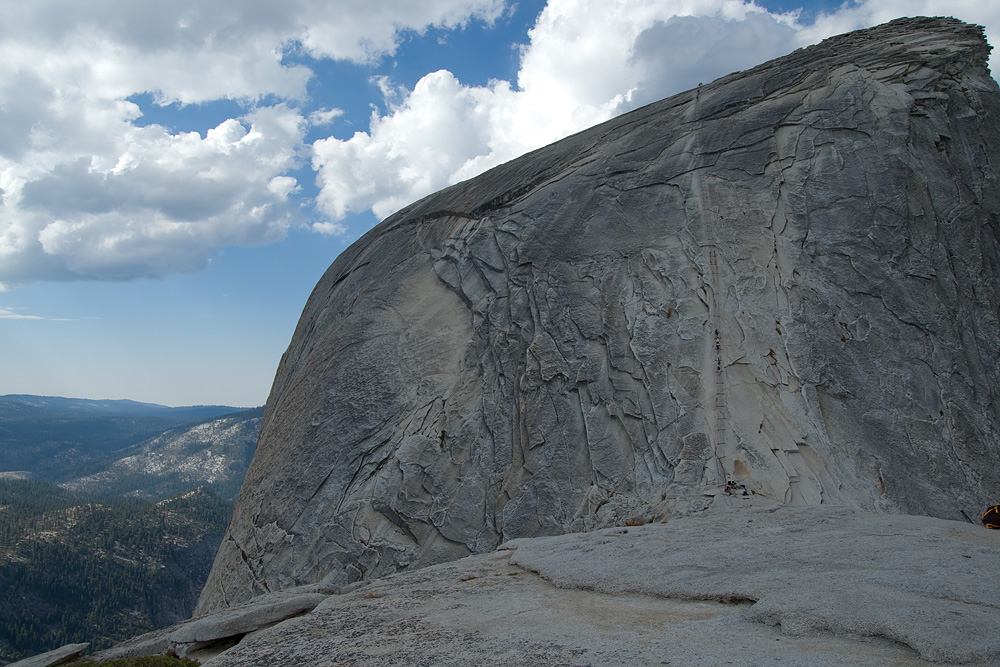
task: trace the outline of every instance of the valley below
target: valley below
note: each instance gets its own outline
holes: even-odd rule
[[[261,411],[224,407],[170,408],[127,402],[86,401],[28,396],[0,396],[0,460],[11,468],[0,472],[0,665],[70,643],[88,642],[96,649],[190,618],[231,514],[233,503],[254,450]]]

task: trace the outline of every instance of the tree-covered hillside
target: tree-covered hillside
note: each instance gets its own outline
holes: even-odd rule
[[[189,617],[212,563],[256,443],[263,408],[239,411],[218,406],[175,408],[125,401],[100,401],[30,396],[0,396],[0,664],[70,643],[91,642],[94,649]]]
[[[202,485],[226,500],[234,500],[254,453],[263,408],[257,408],[171,429],[133,447],[116,453],[116,458],[99,471],[60,483],[65,488],[102,497],[121,495],[145,499],[162,499]]]
[[[189,617],[229,518],[232,505],[202,488],[165,501],[152,502],[96,500],[42,482],[29,480],[0,480],[0,664],[74,642],[91,642],[94,649]]]

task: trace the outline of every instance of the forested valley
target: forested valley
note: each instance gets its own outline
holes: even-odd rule
[[[0,526],[0,666],[69,643],[90,642],[92,652],[131,637],[189,618],[208,573],[231,514],[234,499],[253,453],[262,409],[239,411],[222,407],[177,409],[126,402],[74,401],[41,397],[1,396],[0,401],[0,464]]]
[[[164,501],[100,500],[70,493],[47,483],[29,480],[0,480],[0,659],[10,661],[70,643],[91,642],[93,650],[186,618],[207,574],[233,506],[203,488]]]

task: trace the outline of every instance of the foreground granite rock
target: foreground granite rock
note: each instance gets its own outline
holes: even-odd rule
[[[88,643],[82,643],[78,644],[68,644],[53,650],[12,663],[9,663],[8,667],[53,667],[66,664],[78,658],[84,654],[91,644]]]
[[[176,656],[200,660],[206,660],[235,645],[247,635],[311,611],[335,590],[312,587],[305,587],[300,589],[259,596],[245,604],[142,635],[89,657],[97,662],[169,654]]]
[[[714,507],[702,514],[641,526],[603,529],[589,533],[514,540],[497,551],[376,580],[346,594],[328,596],[311,612],[232,639],[220,654],[202,663],[210,667],[373,665],[820,665],[1000,664],[1000,589],[986,582],[1000,560],[1000,533],[964,523],[917,516],[854,514],[840,507]],[[223,627],[210,616],[191,622]]]
[[[951,19],[907,19],[836,38],[622,116],[424,199],[383,222],[337,259],[312,294],[274,381],[254,458],[197,613],[219,610],[264,593],[320,582],[337,585],[492,550],[511,538],[557,534],[689,514],[737,500],[722,491],[730,478],[756,502],[840,506],[860,511],[919,514],[959,520],[977,515],[1000,488],[998,398],[1000,194],[1000,92],[984,66],[989,50],[980,29]]]

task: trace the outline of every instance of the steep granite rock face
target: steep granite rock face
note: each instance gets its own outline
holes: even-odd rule
[[[837,505],[860,511],[924,514],[953,519],[975,515],[1000,488],[998,395],[1000,211],[1000,92],[984,66],[989,50],[980,29],[951,19],[906,19],[838,37],[619,117],[426,198],[386,220],[340,256],[315,288],[279,369],[266,410],[256,453],[198,610],[203,613],[301,583],[339,584],[493,549],[510,538],[556,534],[700,511],[711,504]],[[742,486],[733,497],[723,491],[728,477]]]

